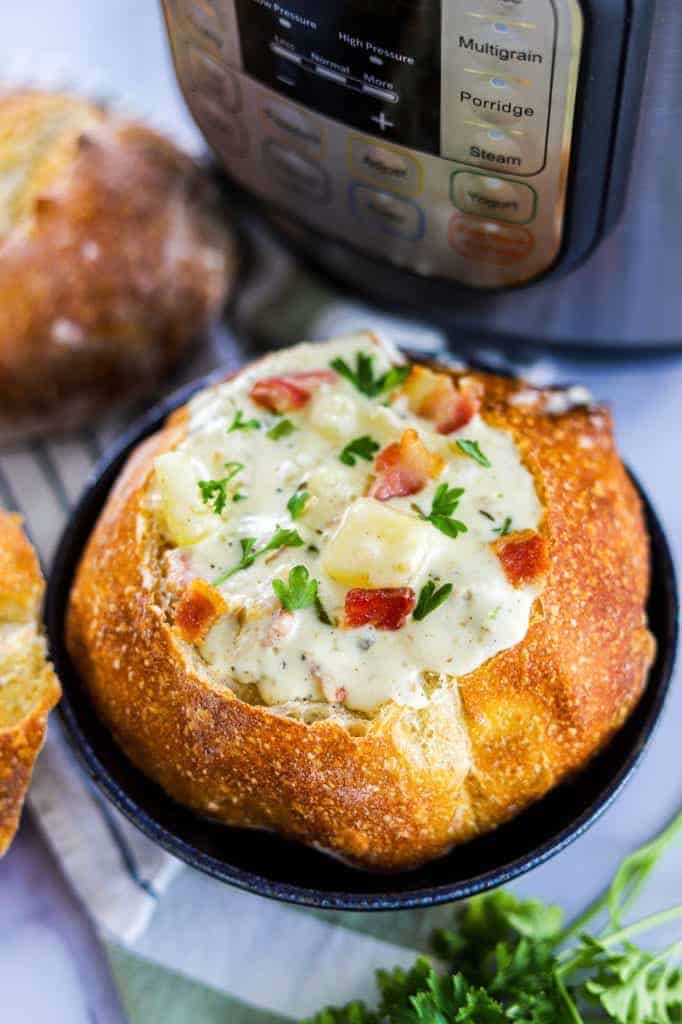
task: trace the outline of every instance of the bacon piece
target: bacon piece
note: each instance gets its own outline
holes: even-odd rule
[[[217,619],[227,612],[227,605],[219,591],[205,581],[199,578],[195,578],[185,591],[176,609],[174,625],[183,639],[190,643],[196,644],[203,640]]]
[[[332,371],[323,370],[297,373],[276,377],[265,378],[257,381],[251,389],[250,396],[254,402],[274,412],[281,413],[301,408],[308,402],[313,391],[324,382],[334,383],[338,376]]]
[[[416,593],[409,587],[395,588],[368,589],[354,588],[348,591],[345,601],[345,614],[344,623],[347,628],[355,628],[366,625],[372,625],[379,629],[390,630],[400,629],[416,605]]]
[[[408,429],[403,434],[399,442],[394,442],[381,451],[375,461],[376,478],[369,491],[369,496],[381,501],[419,493],[430,479],[435,478],[442,470],[445,464],[441,457],[427,448],[413,429]]]
[[[457,387],[450,374],[435,372],[425,367],[413,366],[401,392],[407,396],[409,407],[416,414],[435,423],[437,431],[442,434],[449,434],[467,425],[479,409],[482,389],[479,383],[469,379],[462,379]]]
[[[533,530],[522,530],[494,542],[492,546],[499,559],[509,582],[517,588],[536,582],[549,570],[549,560],[547,546],[543,537]]]

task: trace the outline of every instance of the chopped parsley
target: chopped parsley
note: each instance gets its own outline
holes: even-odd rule
[[[464,488],[450,488],[446,483],[442,483],[437,489],[433,497],[431,511],[427,516],[418,505],[412,506],[418,513],[421,519],[429,522],[446,535],[455,539],[459,534],[467,532],[467,526],[462,522],[452,517],[457,508],[459,500],[464,493]]]
[[[347,444],[339,456],[340,461],[348,466],[355,466],[357,457],[371,462],[375,454],[379,451],[380,445],[368,435],[364,435],[353,440]]]
[[[248,495],[245,493],[237,493],[233,495],[232,502],[236,503],[244,501],[248,499]]]
[[[359,1000],[340,1008],[327,1008],[303,1024],[539,1024],[671,1024],[682,1019],[681,939],[665,947],[648,950],[633,944],[635,936],[682,919],[680,904],[623,925],[623,913],[631,907],[657,862],[682,832],[682,813],[678,815],[660,835],[624,859],[607,890],[570,923],[564,924],[562,908],[534,899],[523,899],[505,890],[479,895],[452,909],[452,922],[434,933],[431,944],[437,963],[421,956],[410,969],[399,968],[377,971],[378,1005],[375,1011]]]
[[[273,579],[272,584],[273,590],[283,606],[288,612],[306,608],[315,603],[317,597],[318,581],[310,579],[308,569],[302,565],[297,565],[289,572],[288,584],[280,579]]]
[[[254,563],[256,559],[256,554],[254,550],[256,542],[256,538],[250,537],[240,538],[240,544],[242,552],[242,557],[238,564],[223,573],[213,581],[213,586],[218,586],[237,572],[248,567]]]
[[[417,604],[413,612],[413,618],[418,621],[422,621],[425,617],[435,610],[447,600],[452,592],[453,588],[452,584],[448,583],[437,589],[434,580],[429,580],[421,590]]]
[[[501,537],[507,536],[511,532],[512,521],[511,517],[506,517],[504,520],[502,525],[493,529],[493,532],[497,534]]]
[[[198,485],[203,503],[210,506],[215,515],[221,515],[227,503],[227,487],[230,481],[244,468],[244,464],[237,462],[227,462],[224,467],[228,470],[227,475],[219,480],[200,480]]]
[[[287,508],[293,520],[297,520],[303,514],[306,505],[310,497],[310,493],[304,489],[295,492],[291,497],[287,503]]]
[[[294,432],[296,428],[292,421],[288,418],[284,418],[279,420],[276,424],[267,431],[266,435],[268,438],[276,441],[289,435]]]
[[[332,627],[336,625],[336,622],[330,617],[318,595],[315,598],[315,607],[318,619],[324,624]]]
[[[379,376],[375,376],[374,369],[374,356],[359,351],[356,355],[356,370],[352,370],[345,360],[339,357],[331,361],[330,365],[338,374],[346,379],[359,391],[369,397],[375,397],[402,384],[409,374],[411,369],[409,365],[391,367],[388,371]]]
[[[256,419],[245,420],[244,415],[242,410],[237,410],[232,422],[228,429],[228,433],[239,430],[259,430],[262,424]]]
[[[491,468],[492,464],[488,458],[481,450],[478,442],[471,440],[459,440],[455,443],[461,452],[471,458],[485,468]]]
[[[220,574],[213,582],[213,586],[219,586],[236,573],[249,567],[260,557],[268,552],[288,547],[295,547],[302,546],[304,542],[296,530],[278,528],[269,542],[259,550],[255,548],[257,538],[251,537],[240,538],[240,543],[242,554],[240,561],[234,566]]]

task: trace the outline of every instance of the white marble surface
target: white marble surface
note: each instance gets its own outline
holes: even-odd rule
[[[104,960],[84,913],[76,903],[32,822],[25,821],[16,845],[0,866],[0,991],[3,995],[1,1019],[17,1024],[93,1024],[119,1024],[122,1018]],[[176,91],[155,0],[119,0],[115,3],[87,0],[25,0],[20,4],[4,4],[0,19],[0,67],[15,80],[81,85],[93,91],[123,97],[131,108],[151,116],[189,143],[198,140]],[[682,555],[682,489],[679,482],[682,463],[682,361],[670,358],[665,361],[632,361],[618,364],[567,362],[561,366],[565,380],[583,380],[597,395],[614,403],[622,450],[656,503],[672,540],[678,564]],[[626,791],[596,827],[561,856],[523,879],[518,888],[577,909],[605,883],[619,858],[663,824],[682,804],[679,747],[682,695],[679,677],[667,709],[644,763]],[[682,857],[679,852],[668,857],[647,894],[646,905],[652,909],[671,901],[682,890]]]

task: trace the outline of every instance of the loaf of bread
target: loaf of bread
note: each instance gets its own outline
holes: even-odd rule
[[[222,307],[235,267],[234,242],[220,209],[217,195],[196,163],[169,141],[140,123],[125,121],[90,103],[68,95],[28,91],[0,95],[0,443],[84,424],[119,399],[155,390]]]
[[[501,824],[587,764],[624,722],[642,694],[655,646],[644,615],[649,585],[648,543],[640,502],[615,449],[609,414],[577,393],[545,390],[493,375],[409,364],[391,345],[368,333],[327,343],[302,345],[270,355],[196,397],[134,453],[109,498],[79,567],[68,610],[67,644],[98,711],[129,758],[180,802],[223,822],[274,829],[373,869],[393,870],[416,865]]]
[[[25,793],[29,783],[35,760],[44,742],[48,714],[59,699],[60,688],[54,672],[46,659],[46,644],[39,625],[39,614],[44,585],[36,555],[22,531],[20,518],[0,509],[0,857],[5,853],[16,831]]]

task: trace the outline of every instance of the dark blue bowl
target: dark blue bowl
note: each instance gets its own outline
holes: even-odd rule
[[[347,910],[402,909],[454,901],[500,885],[543,863],[585,832],[615,799],[640,762],[662,710],[671,680],[677,640],[678,597],[672,559],[662,528],[648,499],[639,487],[651,540],[652,586],[648,607],[650,627],[659,646],[646,691],[634,713],[604,751],[576,778],[563,784],[511,822],[418,869],[398,874],[377,874],[353,868],[321,852],[268,832],[230,827],[214,823],[179,805],[130,763],[96,715],[83,682],[71,662],[64,643],[64,619],[68,597],[77,564],[109,492],[132,448],[161,426],[168,413],[220,374],[212,374],[169,397],[139,420],[99,464],[60,541],[47,589],[46,616],[52,657],[63,686],[61,714],[72,743],[87,773],[110,801],[145,834],[183,861],[214,877],[260,895],[309,906]]]

